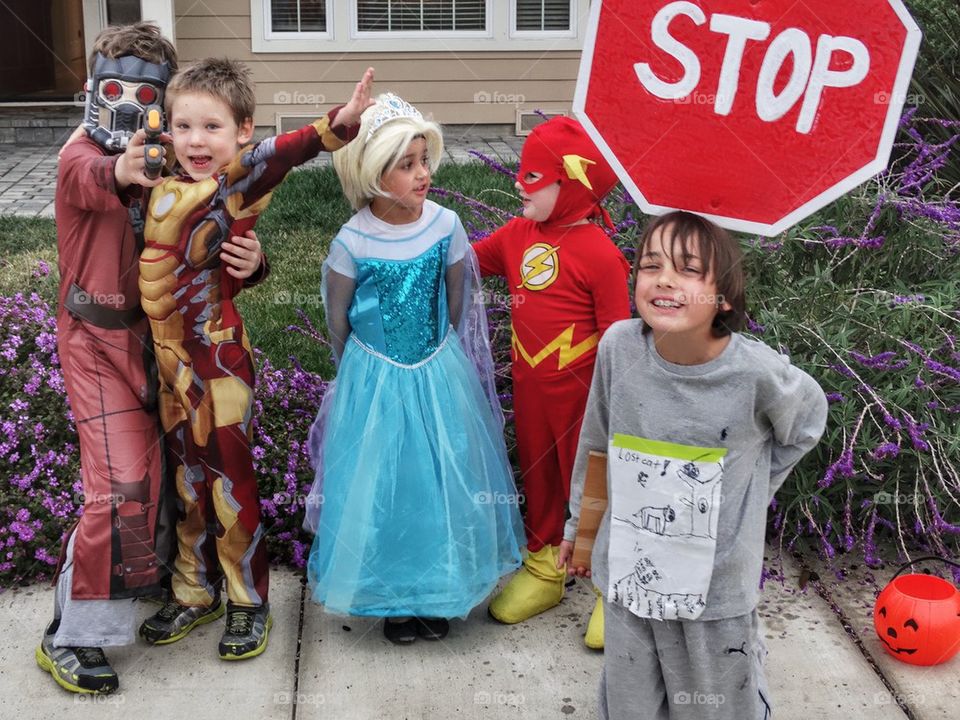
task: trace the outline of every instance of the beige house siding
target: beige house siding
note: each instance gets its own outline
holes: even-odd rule
[[[238,0],[206,0],[200,4],[189,0],[176,0],[176,42],[181,64],[207,56],[229,56],[248,62],[257,84],[257,108],[255,119],[259,132],[274,128],[277,113],[312,116],[346,100],[366,66],[376,67],[376,91],[394,91],[442,123],[461,125],[484,124],[515,124],[517,109],[570,112],[580,57],[579,51],[492,51],[403,53],[252,53],[249,3]]]

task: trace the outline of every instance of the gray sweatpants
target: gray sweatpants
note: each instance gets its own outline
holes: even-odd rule
[[[702,621],[674,620],[659,621],[639,618],[620,605],[604,602],[605,636],[604,667],[599,690],[599,712],[603,720],[628,720],[634,718],[649,720],[769,720],[772,714],[763,666],[766,650],[761,636],[757,611],[735,618]]]
[[[104,647],[128,645],[135,642],[137,611],[133,599],[99,600],[74,600],[71,596],[74,544],[75,535],[72,535],[68,543],[65,561],[56,585],[54,617],[61,620],[54,638],[54,647]]]

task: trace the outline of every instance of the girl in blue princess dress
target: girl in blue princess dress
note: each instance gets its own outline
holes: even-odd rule
[[[384,94],[363,114],[358,138],[332,157],[345,194],[357,212],[336,235],[323,268],[322,293],[338,371],[309,436],[317,476],[307,504],[306,526],[316,534],[307,565],[313,598],[333,612],[386,618],[384,634],[397,644],[445,637],[450,617],[464,617],[488,596],[500,578],[520,565],[523,533],[514,483],[502,436],[502,417],[493,387],[492,367],[478,277],[465,231],[456,214],[425,198],[443,149],[441,129],[396,95]]]

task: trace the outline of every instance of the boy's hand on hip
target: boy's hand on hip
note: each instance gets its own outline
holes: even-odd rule
[[[361,114],[369,107],[375,104],[371,97],[372,85],[374,77],[374,68],[368,67],[360,81],[356,85],[351,98],[338,112],[332,126],[336,127],[342,125],[352,126],[359,123]]]
[[[226,272],[237,279],[246,279],[252,276],[258,269],[262,261],[261,246],[254,231],[249,229],[243,236],[234,236],[221,246],[220,258],[225,264]]]

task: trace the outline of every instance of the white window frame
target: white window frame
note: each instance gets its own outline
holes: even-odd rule
[[[374,39],[379,40],[402,39],[416,39],[420,41],[427,39],[457,40],[475,38],[493,38],[493,0],[485,0],[485,8],[486,30],[476,31],[443,30],[415,31],[410,30],[400,31],[359,31],[358,3],[354,0],[346,0],[350,10],[350,36],[352,40]]]
[[[251,44],[254,53],[417,53],[440,52],[580,51],[583,47],[585,24],[579,18],[588,16],[591,0],[571,0],[571,31],[515,31],[515,0],[487,0],[487,31],[434,31],[358,32],[355,0],[327,0],[327,33],[270,33],[270,0],[250,0]]]
[[[265,0],[261,3],[262,9],[262,33],[265,41],[274,41],[301,40],[305,41],[332,40],[335,36],[334,30],[332,0],[325,0],[326,31],[322,32],[311,31],[305,32],[273,31],[271,23],[271,0]],[[251,20],[255,11],[253,1],[251,7]]]
[[[539,39],[572,38],[578,37],[578,6],[582,4],[576,0],[569,0],[570,10],[570,29],[563,31],[552,30],[546,31],[517,30],[517,0],[510,0],[510,38],[527,39],[535,38]]]

